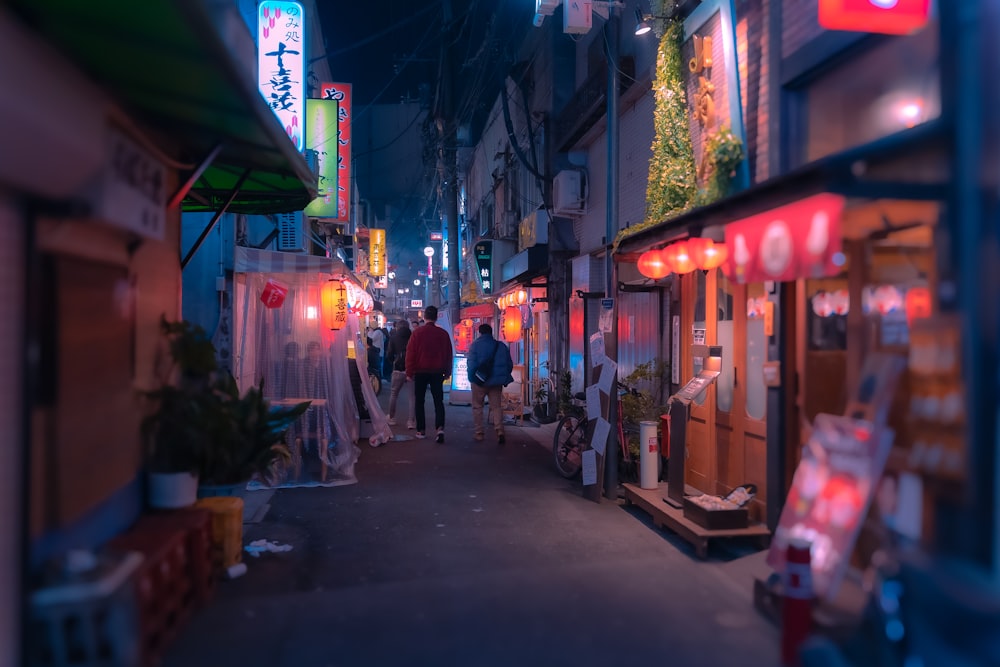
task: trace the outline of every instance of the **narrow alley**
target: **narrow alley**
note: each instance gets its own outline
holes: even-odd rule
[[[778,664],[778,632],[753,610],[751,566],[762,558],[747,548],[738,554],[714,546],[708,561],[699,561],[688,544],[655,527],[641,510],[607,501],[597,504],[581,497],[579,482],[565,481],[554,472],[548,451],[553,426],[507,426],[507,443],[471,440],[471,407],[447,406],[447,440],[442,446],[430,440],[397,440],[377,449],[363,445],[355,486],[248,492],[243,544],[262,538],[293,547],[291,551],[244,556],[248,574],[219,584],[215,600],[186,625],[167,654],[166,667],[217,665],[292,667],[368,665],[464,665],[636,664],[646,660],[678,667],[706,665],[747,667]]]

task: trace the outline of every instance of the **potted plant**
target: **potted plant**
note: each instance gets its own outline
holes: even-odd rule
[[[158,356],[156,365],[160,387],[142,393],[150,407],[141,424],[141,432],[145,450],[150,505],[160,508],[184,507],[195,502],[198,476],[210,444],[210,435],[205,425],[212,422],[218,406],[211,387],[216,369],[214,347],[202,328],[187,322],[170,322],[161,317],[161,329],[167,347]]]
[[[275,410],[264,397],[263,380],[241,396],[232,374],[218,372],[214,346],[202,328],[187,322],[168,322],[164,317],[161,321],[161,329],[168,343],[169,359],[160,374],[161,384],[158,389],[143,393],[153,407],[142,423],[150,485],[150,504],[156,507],[179,507],[192,504],[199,495],[231,495],[235,486],[252,478],[254,474],[271,475],[279,465],[291,459],[288,450],[282,441],[285,431],[309,407],[309,402]]]
[[[221,419],[210,425],[211,438],[200,468],[199,496],[231,495],[236,486],[243,484],[258,475],[272,481],[285,463],[290,463],[291,455],[284,441],[286,430],[309,408],[309,401],[282,408],[273,408],[264,396],[264,380],[241,395],[235,380],[230,374],[226,374],[215,383],[214,391],[222,409]]]

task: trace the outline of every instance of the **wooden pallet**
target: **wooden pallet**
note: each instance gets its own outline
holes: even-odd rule
[[[770,544],[771,531],[762,524],[752,524],[746,528],[730,529],[707,529],[684,517],[683,510],[668,504],[663,499],[667,497],[667,484],[661,482],[656,489],[642,489],[638,485],[626,483],[624,487],[626,503],[638,506],[652,516],[654,525],[660,528],[665,527],[678,535],[694,546],[697,556],[703,559],[707,558],[710,541],[729,538],[749,538],[758,540],[764,549]]]

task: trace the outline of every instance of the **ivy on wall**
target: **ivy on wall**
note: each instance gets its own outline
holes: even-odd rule
[[[695,207],[708,204],[730,194],[737,167],[744,158],[743,142],[725,125],[706,138],[705,159],[711,162],[703,166],[706,181],[699,187],[688,116],[690,111],[686,91],[685,72],[687,68],[682,55],[683,25],[681,21],[672,21],[663,26],[659,44],[653,88],[655,96],[654,119],[654,137],[649,165],[645,216],[642,222],[619,231],[615,241],[615,247],[625,238],[677,216]]]

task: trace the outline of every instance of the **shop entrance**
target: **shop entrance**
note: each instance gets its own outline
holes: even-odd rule
[[[699,372],[701,361],[691,355],[691,346],[697,344],[718,345],[723,348],[721,373],[717,381],[691,404],[685,476],[687,484],[705,493],[724,495],[737,486],[750,483],[757,486],[758,492],[750,507],[752,520],[761,521],[765,519],[766,463],[766,389],[763,378],[763,364],[766,358],[765,320],[768,297],[763,283],[739,285],[728,280],[720,269],[708,272],[696,271],[683,277],[682,292],[683,310],[682,329],[683,380]]]

